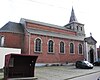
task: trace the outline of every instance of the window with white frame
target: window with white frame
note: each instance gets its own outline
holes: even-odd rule
[[[4,36],[0,36],[0,46],[4,46]]]
[[[64,53],[64,42],[61,41],[60,44],[60,53]]]
[[[74,53],[74,44],[72,43],[70,43],[70,53]]]
[[[49,40],[48,45],[48,51],[49,53],[53,53],[54,49],[53,51],[54,43],[52,40]]]
[[[41,48],[42,44],[41,43],[41,39],[37,38],[35,42],[35,51],[37,52],[41,52]]]
[[[82,52],[82,44],[79,44],[79,54],[82,54],[83,50]]]

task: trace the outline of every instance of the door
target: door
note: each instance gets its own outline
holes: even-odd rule
[[[90,56],[90,63],[93,63],[94,61],[94,52],[93,48],[92,48],[89,53],[91,54],[89,54]]]

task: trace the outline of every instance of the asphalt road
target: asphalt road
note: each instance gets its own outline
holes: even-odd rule
[[[100,78],[100,72],[98,72],[96,73],[90,74],[83,76],[78,77],[71,79],[68,80],[97,80],[98,78],[99,76]]]
[[[63,66],[57,66],[43,67],[36,67],[35,70],[35,77],[39,78],[36,80],[97,80],[97,79],[100,75],[100,66],[96,66],[92,69],[76,69],[75,66],[67,65]],[[3,73],[0,73],[0,78],[3,78]]]
[[[67,66],[59,66],[45,67],[37,67],[35,70],[35,76],[36,78],[37,76],[38,80],[73,80],[76,79],[74,80],[96,80],[96,78],[100,76],[100,67],[96,67],[96,66],[92,69],[76,69],[75,66],[71,66],[65,65]],[[93,78],[91,79],[92,78],[89,79],[88,78],[92,76],[86,77],[87,79],[84,78],[85,76],[89,75],[93,75],[94,73],[95,75],[94,74],[95,79]],[[82,79],[81,78],[82,76]]]

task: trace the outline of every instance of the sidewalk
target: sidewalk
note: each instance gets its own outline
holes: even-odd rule
[[[36,67],[35,70],[35,77],[39,78],[37,79],[40,80],[68,80],[76,77],[83,76],[88,74],[97,73],[95,72],[100,72],[100,66],[97,67],[96,65],[93,69],[76,69],[75,66],[69,65],[65,65],[67,66],[58,66],[44,67]]]

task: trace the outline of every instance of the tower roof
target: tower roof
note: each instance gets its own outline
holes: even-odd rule
[[[69,23],[72,22],[77,22],[77,19],[75,15],[73,7],[72,8],[71,14],[70,18]]]

